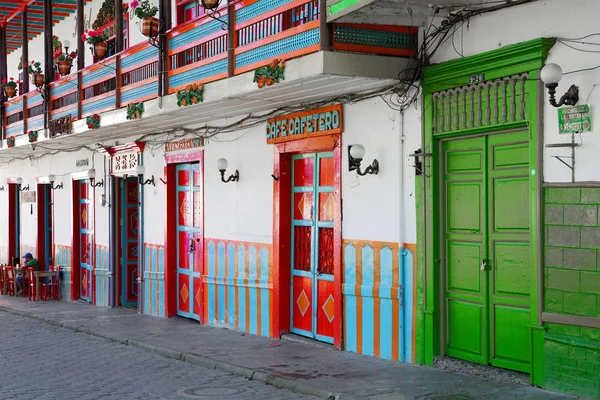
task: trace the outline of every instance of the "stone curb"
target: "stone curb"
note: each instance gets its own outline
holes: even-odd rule
[[[228,373],[246,378],[250,380],[256,380],[275,387],[291,391],[296,393],[314,396],[330,400],[338,400],[342,398],[341,395],[320,390],[309,385],[302,384],[292,380],[286,379],[276,374],[261,371],[247,367],[197,354],[191,353],[187,354],[178,350],[164,346],[152,345],[143,341],[121,338],[101,331],[97,331],[81,327],[75,324],[65,323],[23,311],[17,310],[4,306],[0,306],[0,311],[4,311],[8,313],[32,319],[58,327],[66,328],[74,331],[83,333],[115,342],[136,347],[162,356],[179,360],[194,365],[203,367]]]

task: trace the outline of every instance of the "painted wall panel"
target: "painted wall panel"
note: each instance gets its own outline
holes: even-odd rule
[[[209,325],[225,326],[257,335],[264,336],[272,336],[271,318],[272,312],[272,245],[268,244],[212,239],[205,239],[205,272],[203,276],[205,291],[204,302],[206,321]]]

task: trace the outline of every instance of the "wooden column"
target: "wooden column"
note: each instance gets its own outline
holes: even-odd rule
[[[171,4],[170,0],[159,0],[159,41],[158,46],[159,50],[158,69],[159,73],[158,80],[158,96],[164,96],[167,94],[168,82],[167,83],[168,75],[166,72],[167,66],[167,45],[166,41],[167,39],[166,32],[171,28]]]
[[[123,51],[124,34],[123,27],[123,14],[122,1],[116,0],[115,3],[115,37],[116,35],[115,44],[115,51],[117,54]]]
[[[235,69],[235,58],[236,36],[236,27],[235,10],[235,6],[232,2],[228,2],[228,14],[227,18],[228,22],[228,61],[228,77],[233,77]]]
[[[331,26],[327,24],[327,0],[319,0],[320,4],[320,12],[319,16],[320,20],[320,47],[321,51],[327,51],[331,50],[332,37]]]
[[[44,0],[44,10],[43,12],[44,20],[44,73],[45,83],[43,92],[44,100],[44,126],[48,129],[50,118],[50,106],[51,102],[50,97],[50,83],[54,80],[53,57],[53,52],[52,50],[53,46],[52,5],[52,0]]]
[[[6,28],[3,24],[0,28],[0,80],[7,78],[7,60],[6,37]],[[0,136],[0,141],[6,137],[6,126],[4,101],[6,101],[6,98],[4,94],[4,90],[0,90],[0,121],[1,125]]]
[[[28,36],[27,15],[28,17],[27,9],[26,5],[22,13],[22,43],[21,47],[22,51],[22,63],[23,67],[22,72],[22,93],[18,93],[21,95],[29,92],[30,88],[29,83],[29,75],[28,68],[29,64],[28,47]]]
[[[77,0],[76,19],[77,17],[77,71],[82,70],[85,66],[85,43],[81,38],[84,32],[84,17],[84,0]]]

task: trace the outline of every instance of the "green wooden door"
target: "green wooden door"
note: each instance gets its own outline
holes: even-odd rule
[[[443,256],[445,303],[445,353],[449,356],[484,364],[526,372],[531,370],[530,308],[531,272],[529,244],[529,137],[527,132],[505,133],[442,141],[443,162],[442,167],[443,183],[441,193],[443,209]]]

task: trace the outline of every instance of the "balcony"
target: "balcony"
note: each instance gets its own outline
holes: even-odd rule
[[[166,40],[165,73],[159,74],[159,50],[147,42],[137,44],[120,53],[101,60],[95,64],[50,84],[49,121],[69,116],[72,121],[82,120],[88,116],[122,109],[131,103],[145,102],[160,98],[165,98],[192,83],[205,84],[222,80],[240,82],[234,79],[267,64],[276,57],[289,60],[326,50],[345,53],[408,57],[412,55],[416,46],[417,28],[393,26],[357,26],[350,24],[326,25],[322,20],[319,0],[278,1],[273,0],[243,1],[234,6],[235,15],[228,19],[235,22],[225,29],[221,21],[204,16],[172,29],[161,40]],[[31,92],[12,99],[4,104],[3,138],[23,135],[32,130],[44,129],[44,112],[45,102],[40,93]],[[218,85],[223,96],[219,104],[232,110],[239,105],[247,105],[252,96],[240,96],[228,82]],[[289,87],[288,97],[294,92],[286,69],[286,81],[282,88]],[[222,19],[228,20],[227,7],[220,9]],[[228,51],[229,35],[233,35],[233,48]],[[263,97],[254,96],[255,102],[265,104]],[[313,81],[314,89],[324,86]],[[163,88],[159,94],[159,82]],[[401,68],[400,64],[389,67]]]

